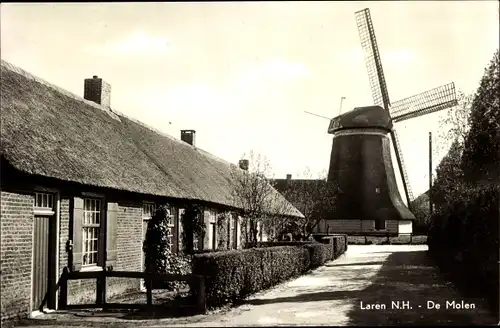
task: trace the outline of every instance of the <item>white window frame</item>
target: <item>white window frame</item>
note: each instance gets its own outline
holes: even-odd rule
[[[151,220],[156,210],[157,204],[153,202],[147,201],[142,202],[142,214],[141,214],[143,221],[147,221]],[[171,223],[168,226],[170,240],[169,247],[170,251],[172,251],[172,247],[174,242],[173,237],[174,237],[173,233],[174,225],[175,224]],[[172,223],[176,216],[173,214],[174,210],[174,205],[167,204],[170,210],[170,218]],[[141,265],[144,265],[144,253],[145,252],[141,251]],[[143,231],[143,235],[145,236],[146,231]],[[141,248],[142,250],[142,243]]]
[[[53,193],[43,192],[36,191],[34,197],[33,209],[35,215],[47,216],[51,216],[55,214],[54,207],[55,209],[56,203],[55,205],[56,198]]]
[[[142,216],[143,220],[150,220],[153,216],[156,209],[156,204],[152,202],[143,202],[142,207]]]
[[[101,267],[102,243],[103,221],[105,220],[103,210],[103,205],[104,201],[101,197],[84,196],[83,201],[82,234],[82,271],[88,271],[102,269]],[[90,238],[86,237],[86,228],[89,231],[94,231],[94,238],[90,239],[90,240],[89,245],[91,245],[92,241],[96,241],[96,248],[94,251],[91,246],[91,251],[89,252],[85,242]],[[96,263],[85,263],[84,258],[90,254],[96,254]],[[99,219],[98,223],[89,223],[86,216],[99,214]],[[88,204],[93,204],[94,204],[92,208],[87,208]]]

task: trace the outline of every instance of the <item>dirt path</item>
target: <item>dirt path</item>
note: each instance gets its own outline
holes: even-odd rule
[[[484,301],[477,299],[467,299],[460,296],[451,285],[445,282],[428,257],[426,245],[374,245],[362,246],[352,245],[342,257],[304,276],[253,296],[242,305],[225,312],[187,318],[144,320],[128,320],[124,318],[95,317],[81,321],[73,317],[72,325],[79,323],[90,327],[116,325],[122,327],[142,326],[147,327],[197,327],[234,326],[319,325],[400,325],[415,324],[462,325],[497,324],[498,320],[487,311]],[[451,301],[461,305],[462,301],[476,307],[469,309],[451,309]],[[439,309],[428,309],[429,302],[440,305]],[[368,305],[380,304],[378,309],[368,309]],[[399,301],[400,310],[393,306]],[[56,319],[53,323],[63,323]]]

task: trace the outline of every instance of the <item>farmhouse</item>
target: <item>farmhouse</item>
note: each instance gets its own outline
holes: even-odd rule
[[[346,217],[338,218],[332,217],[331,211],[326,211],[323,218],[313,230],[313,233],[341,233],[355,235],[355,234],[370,235],[404,235],[412,233],[412,221],[408,220],[401,220],[389,218],[380,220],[368,219],[364,219],[360,217]],[[323,185],[328,183],[326,179],[292,179],[292,174],[287,174],[286,179],[274,179],[274,187],[285,196],[289,198],[287,191],[294,190],[297,192],[305,192],[311,194],[310,190],[321,189]],[[301,205],[292,199],[288,199],[295,207],[301,210]],[[335,201],[331,204],[335,207]]]
[[[85,80],[83,99],[46,82],[2,60],[1,67],[1,304],[1,320],[36,314],[43,302],[47,308],[57,309],[57,294],[52,291],[64,267],[74,270],[116,270],[139,271],[143,269],[143,240],[147,224],[156,206],[168,203],[172,216],[171,235],[171,249],[177,253],[181,247],[182,225],[179,220],[185,209],[194,204],[201,206],[206,233],[199,240],[199,247],[204,249],[227,248],[240,248],[243,244],[241,218],[233,211],[238,209],[232,198],[231,185],[234,170],[241,173],[241,169],[196,147],[194,130],[181,131],[181,141],[163,134],[110,108],[110,86],[97,76]],[[95,281],[69,281],[69,305],[95,297]],[[110,281],[107,287],[109,297],[141,286],[137,278],[124,281]],[[219,234],[217,221],[219,213],[231,213],[224,239]],[[280,215],[302,217],[301,213],[292,206]],[[278,199],[289,205],[277,191],[272,189]]]

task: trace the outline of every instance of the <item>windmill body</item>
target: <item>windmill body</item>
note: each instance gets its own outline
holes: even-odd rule
[[[457,104],[454,84],[450,83],[391,104],[369,10],[358,11],[355,15],[366,63],[374,105],[355,109],[331,119],[328,133],[333,134],[333,138],[328,177],[328,182],[339,186],[339,194],[333,207],[324,221],[320,231],[351,233],[355,232],[393,234],[412,234],[412,222],[415,218],[400,196],[396,181],[396,175],[391,156],[391,148],[393,148],[397,159],[397,168],[402,178],[407,205],[413,198],[404,163],[403,156],[394,124],[401,121],[410,119],[452,107]]]
[[[335,206],[329,217],[335,220],[328,220],[329,230],[347,232],[358,231],[384,230],[396,232],[400,230],[400,225],[404,224],[408,226],[415,217],[405,205],[398,190],[391,155],[390,133],[393,127],[392,121],[386,110],[379,106],[357,108],[333,119],[331,129],[334,136],[333,140],[328,178],[329,183],[335,183],[339,190]]]

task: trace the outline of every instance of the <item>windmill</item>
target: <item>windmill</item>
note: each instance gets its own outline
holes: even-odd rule
[[[333,134],[333,141],[328,180],[338,185],[342,191],[337,200],[330,219],[342,220],[337,230],[355,230],[354,223],[344,220],[354,218],[361,219],[360,228],[363,232],[372,229],[364,228],[363,220],[375,221],[375,230],[392,230],[386,227],[385,220],[410,222],[415,217],[403,203],[397,187],[391,156],[389,134],[395,153],[399,170],[401,174],[406,200],[409,207],[413,198],[398,136],[393,124],[449,108],[457,105],[456,95],[454,83],[449,83],[422,93],[391,103],[383,70],[369,9],[364,9],[354,13],[366,64],[374,105],[366,107],[359,107],[342,114],[330,120],[328,133]],[[403,229],[401,225],[395,230],[401,233]]]

